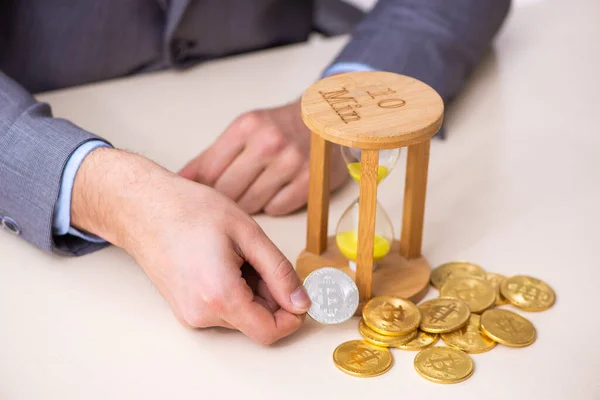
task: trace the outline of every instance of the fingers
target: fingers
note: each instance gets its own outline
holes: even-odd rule
[[[223,133],[212,146],[182,169],[179,174],[184,177],[211,186],[231,199],[239,202],[242,209],[250,213],[255,213],[263,209],[281,188],[292,182],[301,171],[307,169],[308,135],[303,125],[301,129],[293,123],[297,112],[296,108],[282,107],[277,109],[249,112],[238,117]],[[306,201],[302,199],[296,209]]]
[[[217,179],[242,151],[244,146],[242,141],[228,140],[228,137],[220,137],[211,147],[194,159],[189,162],[178,174],[183,177],[209,186],[213,186]]]
[[[277,127],[269,125],[258,127],[256,131],[245,135],[246,139],[244,150],[230,165],[221,175],[217,180],[214,186],[215,189],[234,200],[238,200],[253,183],[266,167],[281,155],[288,143],[286,138]]]
[[[234,305],[235,312],[229,313],[224,317],[227,321],[249,337],[257,342],[265,345],[269,345],[284,337],[289,335],[298,329],[302,324],[304,317],[293,314],[281,308],[273,313],[256,301],[252,300],[253,301],[241,302]]]
[[[257,284],[255,299],[260,302],[268,309],[273,313],[281,308],[270,292],[265,282],[261,278]]]
[[[239,207],[248,213],[253,214],[262,210],[277,193],[280,189],[293,180],[304,165],[305,161],[303,154],[294,146],[289,146],[265,169],[238,200]]]
[[[274,216],[285,215],[297,210],[306,204],[308,196],[308,187],[309,173],[308,169],[305,169],[291,182],[280,190],[269,202],[264,208],[264,211],[268,214]]]
[[[263,127],[265,118],[260,111],[253,111],[241,115],[232,122],[209,148],[185,166],[179,173],[179,175],[206,185],[213,186],[215,183],[234,161],[248,146],[249,138],[255,137],[260,132]]]
[[[282,308],[270,307],[267,300],[256,295],[248,284],[248,280],[257,283],[253,278],[257,275],[248,270],[247,266],[242,266],[242,274],[230,273],[223,276],[217,287],[212,287],[213,292],[206,297],[206,304],[212,311],[226,322],[242,332],[252,339],[262,344],[268,345],[290,334],[299,328],[304,320],[304,316],[299,316],[289,312]],[[233,264],[229,264],[231,273],[237,268]],[[266,297],[266,293],[261,289]]]
[[[309,175],[309,170],[308,165],[304,165],[298,175],[290,183],[286,185],[277,192],[263,209],[268,215],[275,216],[285,215],[296,211],[306,205],[308,197]],[[337,157],[332,162],[332,168],[330,182],[330,190],[334,190],[340,187],[350,179],[342,159]]]
[[[255,148],[247,147],[226,169],[217,180],[214,185],[215,189],[231,199],[235,201],[240,197],[263,171],[265,167],[267,160],[259,156]]]
[[[260,275],[273,297],[282,308],[294,314],[301,314],[306,312],[310,306],[310,300],[299,279],[292,265],[272,242],[268,238],[259,226],[255,224],[249,228],[239,229],[236,233],[236,241],[244,259],[249,262]]]
[[[200,155],[188,163],[179,173],[179,175],[206,185],[213,186],[217,180],[224,172],[242,152],[245,147],[247,132],[257,129],[262,120],[257,112],[251,112],[242,115],[232,122],[212,145]]]
[[[245,279],[246,283],[251,289],[254,294],[255,300],[273,313],[279,309],[280,307],[269,291],[265,283],[253,267],[249,263],[244,263],[241,268],[242,274],[242,278]]]

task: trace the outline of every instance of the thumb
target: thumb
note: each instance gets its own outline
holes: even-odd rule
[[[256,223],[253,229],[242,229],[237,241],[243,256],[247,262],[251,264],[260,275],[275,300],[281,307],[290,312],[296,314],[302,314],[306,312],[310,306],[311,302],[295,270],[290,262],[271,241],[262,230]]]

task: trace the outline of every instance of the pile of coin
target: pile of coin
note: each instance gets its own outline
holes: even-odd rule
[[[440,290],[440,297],[426,301],[417,306],[410,301],[399,297],[383,296],[372,298],[364,307],[358,329],[364,339],[346,342],[336,348],[333,355],[335,365],[344,372],[358,377],[369,377],[383,374],[391,368],[393,360],[390,348],[406,350],[420,350],[414,360],[415,369],[424,378],[437,383],[456,383],[468,379],[474,371],[474,362],[467,353],[482,353],[493,349],[497,343],[513,347],[523,347],[532,344],[536,337],[536,329],[529,320],[514,312],[494,307],[509,304],[527,311],[540,311],[548,309],[554,304],[555,294],[551,287],[538,279],[526,276],[515,276],[507,278],[499,274],[489,273],[476,264],[461,261],[443,264],[432,271],[431,284]],[[447,347],[433,346],[440,336]]]

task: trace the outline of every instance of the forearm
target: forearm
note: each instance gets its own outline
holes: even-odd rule
[[[140,204],[152,204],[146,193],[159,192],[163,182],[174,175],[157,164],[141,156],[120,150],[105,148],[100,148],[93,151],[85,158],[78,171],[74,182],[71,206],[71,222],[74,227],[99,236],[120,247],[131,248],[135,245],[135,241],[144,236],[139,230],[139,222],[152,217],[147,214],[147,208],[141,209]]]

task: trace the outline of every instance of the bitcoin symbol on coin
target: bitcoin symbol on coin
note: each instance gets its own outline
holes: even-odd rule
[[[517,320],[504,315],[502,315],[498,318],[497,323],[498,329],[508,334],[514,335],[519,333],[519,331],[523,328],[525,324]]]
[[[457,304],[450,304],[448,305],[443,305],[435,306],[431,307],[430,312],[431,317],[430,322],[435,323],[442,322],[446,322],[448,317],[449,317],[454,313],[458,313]]]
[[[426,359],[423,365],[426,367],[432,368],[437,371],[447,373],[452,373],[456,364],[457,359],[451,354],[446,355],[442,354],[432,354],[430,358]]]
[[[460,299],[468,302],[477,298],[478,294],[478,289],[474,288],[468,286],[460,285],[455,288],[456,296],[456,297]]]
[[[516,283],[510,283],[508,286],[510,290],[521,294],[523,298],[527,301],[532,301],[536,300],[543,301],[547,301],[551,296],[547,293],[534,286],[530,286],[526,284],[520,285]]]
[[[386,322],[391,325],[396,322],[400,322],[404,320],[405,316],[404,309],[400,306],[395,306],[388,302],[384,302],[381,307],[381,318]]]
[[[474,365],[472,359],[465,353],[456,349],[444,347],[433,347],[421,351],[415,358],[414,365],[418,373],[427,379],[439,383],[454,383],[462,381],[468,378],[473,373]]]
[[[328,267],[316,269],[304,279],[304,286],[312,302],[307,314],[315,320],[321,323],[330,324],[335,324],[343,322],[352,317],[358,306],[358,289],[352,279],[345,273],[339,269]]]
[[[337,310],[343,303],[343,294],[339,285],[335,282],[331,276],[325,276],[323,282],[323,283],[318,285],[320,302],[320,307],[323,312],[328,316],[335,316]]]
[[[500,291],[504,298],[514,305],[525,310],[534,311],[541,311],[549,308],[555,303],[556,296],[552,288],[544,282],[538,279],[526,276],[518,275],[506,279],[500,286]]]
[[[368,377],[380,375],[390,369],[392,365],[392,356],[390,352],[387,348],[376,346],[360,340],[355,340],[343,343],[334,350],[333,359],[336,366],[343,371],[353,376]]]
[[[359,346],[355,350],[350,353],[349,357],[352,361],[348,363],[353,364],[358,367],[362,367],[366,365],[376,363],[379,358],[377,353],[371,349]]]

